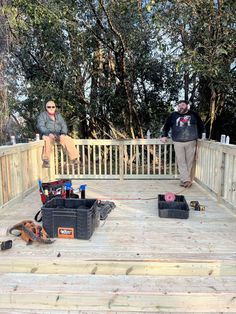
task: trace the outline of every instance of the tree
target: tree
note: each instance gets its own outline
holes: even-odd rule
[[[12,33],[15,39],[11,47],[12,57],[14,65],[12,69],[14,73],[20,94],[14,107],[25,119],[30,131],[35,133],[35,119],[39,111],[42,110],[47,100],[52,99],[56,101],[61,106],[61,110],[69,122],[69,126],[72,130],[74,124],[80,119],[84,119],[85,115],[84,105],[88,105],[84,93],[88,75],[86,62],[89,63],[89,59],[85,60],[84,58],[86,51],[83,47],[85,34],[79,31],[76,25],[76,12],[73,6],[69,9],[70,3],[66,4],[61,1],[44,1],[33,3],[31,1],[17,0],[10,4],[7,10]],[[78,30],[74,36],[74,29]]]
[[[157,39],[146,8],[135,0],[129,1],[82,1],[78,2],[70,1],[38,1],[34,3],[27,0],[14,0],[8,8],[9,23],[15,40],[11,47],[12,57],[14,64],[14,76],[18,77],[17,81],[18,98],[13,108],[25,119],[31,133],[35,133],[35,117],[48,99],[52,98],[60,104],[71,129],[79,127],[79,133],[81,137],[143,137],[148,128],[158,129],[164,118],[160,111],[168,110],[169,98],[176,97],[176,88],[171,87],[174,65],[169,62],[167,68],[161,56],[157,58],[153,53]],[[164,96],[162,92],[164,86],[167,90]]]
[[[221,115],[222,111],[226,105],[226,98],[231,95],[232,87],[235,83],[235,69],[234,64],[236,56],[235,42],[236,36],[236,3],[233,1],[215,0],[207,1],[199,0],[197,1],[177,0],[170,3],[169,1],[159,1],[153,7],[156,17],[157,23],[161,25],[165,34],[164,41],[168,42],[168,45],[171,50],[172,58],[176,58],[178,66],[176,71],[181,71],[183,76],[183,83],[185,94],[185,98],[190,99],[195,106],[201,107],[205,116],[205,121],[209,129],[209,135],[212,136],[214,132],[213,127],[217,117]],[[192,87],[192,95],[189,88]]]
[[[233,65],[235,58],[235,1],[193,1],[181,0],[171,1],[128,1],[82,0],[78,1],[42,0],[35,2],[27,0],[12,0],[4,11],[7,15],[13,40],[10,47],[11,61],[8,71],[9,75],[9,88],[15,96],[12,109],[25,118],[28,133],[35,134],[35,118],[47,100],[51,98],[59,104],[71,130],[77,131],[80,137],[102,138],[107,137],[143,137],[149,128],[156,137],[167,113],[172,110],[172,102],[176,101],[182,92],[190,101],[193,107],[199,110],[207,125],[212,138],[217,137],[216,130],[220,129],[217,125],[223,115],[232,110],[232,100],[234,96],[235,69]]]
[[[6,55],[8,51],[9,36],[7,22],[3,9],[4,5],[6,4],[6,0],[1,0],[0,3],[0,103],[1,107],[0,118],[0,143],[2,143],[4,136],[4,132],[8,118],[9,115],[7,99],[7,94],[6,73]]]

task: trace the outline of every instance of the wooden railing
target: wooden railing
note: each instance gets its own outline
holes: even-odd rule
[[[159,139],[138,139],[134,140],[75,140],[76,145],[80,156],[80,167],[70,165],[68,158],[59,145],[55,151],[55,177],[60,178],[64,177],[71,178],[102,179],[159,179],[163,178],[168,179],[172,179],[178,177],[173,146],[171,142],[164,144]]]
[[[34,188],[38,185],[38,178],[49,180],[50,174],[48,170],[42,168],[41,156],[43,144],[43,141],[38,141],[36,142],[27,143],[22,144],[18,144],[11,146],[1,146],[0,149],[0,207],[7,205],[11,202],[17,201],[22,198]]]
[[[218,142],[210,141],[202,141],[202,140],[198,142],[198,156],[196,166],[196,170],[195,177],[196,181],[200,183],[205,187],[215,194],[219,201],[223,201],[232,208],[236,209],[236,145],[225,145]]]
[[[170,141],[166,144],[162,143],[157,139],[115,140],[89,140],[77,139],[75,142],[80,155],[80,167],[71,165],[66,154],[62,150],[61,146],[55,145],[51,159],[51,169],[42,169],[41,155],[43,146],[43,141],[38,141],[25,144],[18,144],[10,146],[0,146],[0,207],[23,198],[28,193],[38,185],[38,179],[40,178],[45,181],[57,178],[86,179],[173,179],[178,178],[177,166],[175,160],[175,156],[172,142]],[[198,141],[198,156],[196,164],[196,181],[215,194],[219,201],[223,201],[232,208],[236,208],[236,145],[224,145],[211,141]]]

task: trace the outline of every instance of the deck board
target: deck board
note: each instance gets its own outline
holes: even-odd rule
[[[186,309],[206,311],[210,307],[215,307],[222,311],[236,311],[236,294],[234,289],[236,284],[236,277],[223,277],[219,279],[211,277],[182,277],[174,278],[142,276],[106,276],[58,275],[51,275],[48,283],[48,274],[42,275],[8,274],[4,274],[0,276],[2,284],[0,288],[0,303],[3,307],[16,308],[20,306],[24,308],[37,306],[40,309],[60,308],[66,310],[68,307],[73,310],[82,310],[89,309],[104,310],[108,309],[121,311],[127,308],[136,312],[139,308],[151,311],[183,311]],[[224,293],[222,293],[222,285],[224,289]]]
[[[53,312],[56,307],[64,313],[68,310],[76,311],[76,299],[71,290],[75,286],[71,281],[74,276],[80,283],[87,278],[92,278],[91,284],[76,293],[77,301],[95,284],[101,293],[104,284],[107,292],[101,298],[101,304],[97,303],[95,296],[88,293],[82,306],[77,310],[98,313],[105,313],[110,310],[125,313],[126,309],[121,308],[129,300],[126,313],[165,312],[172,313],[236,312],[235,298],[236,294],[236,214],[216,201],[211,195],[196,183],[189,189],[184,189],[178,186],[178,181],[165,180],[95,181],[72,181],[75,188],[82,184],[87,184],[86,198],[114,200],[116,207],[105,221],[96,229],[90,240],[68,239],[58,239],[51,245],[34,244],[29,247],[19,238],[6,234],[7,229],[21,220],[32,219],[41,206],[39,192],[35,191],[26,197],[22,202],[0,210],[0,240],[13,239],[13,249],[0,252],[0,275],[4,283],[2,290],[3,299],[0,303],[1,314],[11,306],[10,301],[16,298],[23,313],[30,313],[31,309],[26,298],[22,298],[20,291],[13,291],[14,280],[20,280],[29,297],[36,295],[37,290],[33,286],[33,278],[39,284],[44,277],[49,286],[55,287],[55,291],[47,298],[50,288],[46,289],[42,302],[48,302],[47,306],[36,298],[39,310],[43,308],[45,314],[51,308]],[[190,211],[189,219],[166,219],[158,217],[157,196],[169,191],[184,195],[187,201],[196,200],[207,207],[204,212]],[[68,282],[68,293],[61,304],[55,301],[58,292],[61,288],[60,279],[63,274]],[[167,297],[164,293],[164,285],[158,298],[162,307],[158,308],[156,303],[157,297],[155,286],[158,283],[171,282],[172,289]],[[117,297],[110,292],[114,290],[114,280],[118,280],[119,290],[125,289],[123,282],[127,282],[128,294],[122,293]],[[133,289],[135,281],[139,283],[140,289],[146,295],[140,299],[138,290],[134,293]],[[112,297],[119,301],[117,306],[112,308],[111,303]],[[168,301],[172,300],[174,308],[167,308]],[[187,285],[193,294],[189,299]],[[205,305],[201,305],[201,312],[198,307],[200,301]],[[218,287],[217,292],[209,286]],[[92,308],[95,303],[97,307],[96,310]],[[18,306],[13,306],[16,312]],[[68,309],[68,302],[72,302]]]
[[[80,257],[82,253],[84,258],[90,258],[92,253],[93,258],[106,258],[110,259],[113,255],[123,259],[135,258],[140,259],[150,258],[155,259],[162,255],[171,256],[175,255],[179,257],[188,255],[205,254],[231,255],[235,253],[236,241],[236,215],[225,207],[217,203],[211,196],[195,183],[191,189],[184,190],[177,185],[177,181],[155,181],[87,181],[87,186],[86,198],[106,198],[115,202],[116,206],[105,222],[101,222],[99,227],[94,233],[90,240],[77,240],[57,239],[54,244],[46,246],[33,243],[33,247],[27,247],[21,239],[10,236],[14,243],[13,249],[3,253],[7,256],[13,256],[17,251],[17,255],[54,256],[59,252],[63,255],[67,256]],[[199,212],[191,209],[189,219],[166,219],[158,217],[157,200],[137,200],[137,198],[154,198],[166,191],[176,192],[181,191],[188,201],[197,200],[206,207],[206,212]],[[35,214],[41,207],[39,193],[35,191],[25,198],[23,202],[6,209],[0,211],[1,226],[0,231],[1,239],[5,239],[7,228],[24,219],[33,219]],[[79,182],[75,181],[74,186],[79,185]],[[129,197],[136,200],[127,200]]]

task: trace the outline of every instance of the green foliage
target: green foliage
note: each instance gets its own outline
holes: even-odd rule
[[[202,116],[206,118],[206,123],[209,127],[210,132],[212,132],[213,127],[218,128],[214,124],[222,113],[223,108],[227,105],[226,98],[233,95],[232,87],[235,83],[235,71],[231,68],[235,66],[236,54],[235,44],[236,36],[236,5],[235,1],[206,1],[202,0],[196,1],[159,1],[152,4],[151,9],[155,22],[161,29],[164,34],[163,40],[169,49],[172,58],[176,58],[176,71],[184,76],[183,85],[185,92],[185,97],[190,99],[195,107],[201,109]],[[204,100],[204,104],[199,102]]]
[[[210,128],[216,128],[221,115],[233,107],[228,105],[228,99],[234,99],[235,70],[234,70],[236,54],[235,45],[236,6],[234,1],[192,1],[188,0],[164,1],[148,1],[125,0],[113,1],[90,0],[72,1],[53,0],[45,1],[13,0],[5,9],[13,36],[9,72],[9,83],[16,99],[13,109],[23,116],[30,132],[35,132],[35,119],[47,100],[52,99],[57,102],[71,129],[78,130],[80,137],[108,137],[119,136],[120,132],[127,136],[142,136],[149,128],[156,137],[167,115],[172,109],[171,104],[184,94],[191,102],[194,108],[199,110]],[[215,109],[213,118],[212,113],[213,104]]]

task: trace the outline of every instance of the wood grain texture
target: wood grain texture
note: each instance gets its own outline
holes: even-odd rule
[[[0,210],[0,240],[13,239],[13,249],[0,252],[0,276],[1,280],[0,293],[0,314],[9,311],[14,314],[23,313],[89,313],[213,313],[236,313],[236,307],[236,216],[234,212],[220,204],[207,192],[196,183],[189,189],[182,189],[176,181],[141,180],[125,181],[87,181],[81,180],[72,182],[74,189],[82,184],[87,184],[86,198],[114,200],[116,207],[95,231],[90,240],[68,239],[58,239],[51,245],[34,244],[28,247],[20,238],[6,235],[7,228],[24,219],[32,219],[41,206],[39,191],[29,194],[22,202]],[[189,219],[166,219],[158,217],[157,202],[157,195],[168,191],[184,195],[188,203],[192,200],[197,200],[207,208],[204,212],[198,212],[191,209]]]

